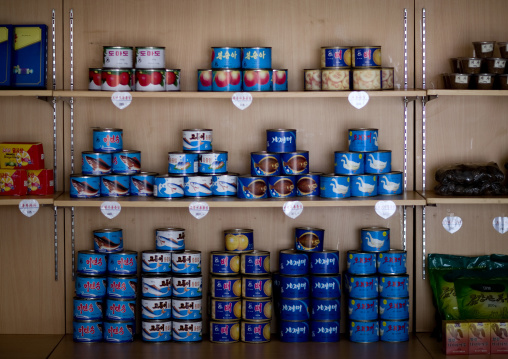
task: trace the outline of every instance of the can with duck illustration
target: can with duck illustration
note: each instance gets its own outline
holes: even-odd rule
[[[349,147],[349,151],[356,152],[373,152],[378,151],[378,129],[355,128],[357,129],[349,129],[348,133],[349,133],[348,139]]]
[[[212,81],[213,77],[212,70],[210,69],[198,69],[197,75],[198,77],[197,91],[212,91]]]
[[[398,275],[379,275],[379,294],[380,298],[402,298],[409,297],[409,274],[400,274]]]
[[[312,298],[310,305],[310,315],[313,320],[340,320],[341,315],[340,312],[341,305],[340,304],[340,298]]]
[[[107,296],[114,298],[127,298],[129,299],[136,298],[137,294],[138,282],[138,278],[136,275],[122,276],[116,276],[108,275],[107,280]]]
[[[78,274],[75,278],[75,292],[78,297],[91,298],[103,298],[106,296],[107,286],[107,281],[105,276],[94,276]]]
[[[70,174],[70,187],[69,194],[71,198],[91,198],[100,197],[100,176],[85,175],[79,174]]]
[[[311,340],[314,342],[321,342],[325,343],[330,342],[338,342],[340,339],[340,320],[311,320],[310,327],[311,325]]]
[[[202,298],[172,298],[172,315],[174,319],[183,320],[187,320],[202,319]]]
[[[204,174],[222,174],[227,173],[228,151],[215,151],[213,152],[199,153],[198,158],[198,169],[199,173]]]
[[[122,174],[110,174],[101,176],[101,184],[100,191],[102,197],[125,197],[130,195],[130,176]]]
[[[135,321],[127,320],[126,321],[120,320],[104,320],[104,341],[112,343],[122,343],[131,342],[134,340],[135,328]]]
[[[280,275],[280,293],[281,297],[286,298],[305,298],[310,297],[310,279],[308,275],[302,276],[292,276]]]
[[[83,274],[94,275],[102,275],[106,274],[107,270],[107,258],[106,254],[97,252],[93,250],[83,250],[78,252],[76,269],[77,273]]]
[[[217,277],[211,276],[210,281],[210,293],[213,298],[237,298],[241,297],[241,276],[221,277]]]
[[[217,196],[237,196],[237,181],[238,173],[234,173],[228,172],[229,173],[213,175],[212,178],[212,195]]]
[[[402,172],[396,171],[393,172],[385,173],[378,175],[378,195],[393,195],[402,194],[403,190],[403,177]]]
[[[380,274],[385,274],[389,275],[394,274],[405,274],[407,270],[406,264],[407,258],[407,252],[402,250],[397,250],[391,249],[390,251],[377,253],[377,269]]]
[[[318,172],[310,172],[306,174],[301,174],[296,176],[296,186],[297,196],[305,197],[309,197],[320,196],[320,176],[324,173]]]
[[[241,49],[234,47],[212,47],[211,65],[212,69],[236,69],[241,68]]]
[[[130,196],[141,196],[145,197],[149,196],[153,196],[155,180],[155,178],[158,174],[154,172],[141,172],[130,176]]]
[[[138,253],[135,251],[124,251],[120,252],[112,253],[108,255],[108,273],[111,275],[132,275],[137,273],[137,263]]]
[[[158,275],[148,274],[142,274],[141,280],[142,284],[142,297],[147,298],[164,298],[171,297],[172,293],[172,276],[169,274],[162,274]]]
[[[174,298],[180,297],[187,298],[194,298],[202,296],[202,280],[203,280],[201,275],[174,275],[172,279],[172,294]]]
[[[82,151],[82,174],[87,175],[100,175],[107,174],[111,173],[112,169],[112,154],[110,153],[99,152],[89,151]]]
[[[112,164],[112,172],[115,174],[132,174],[141,172],[141,151],[125,150],[121,150],[123,151],[113,153]]]
[[[377,297],[373,298],[353,298],[349,297],[347,300],[348,306],[348,311],[349,319],[351,320],[370,321],[378,319],[378,315],[379,301]]]
[[[266,129],[267,137],[267,152],[272,153],[296,152],[296,129]]]
[[[151,92],[162,92],[166,90],[166,85],[165,78],[166,72],[165,68],[153,68],[149,69],[136,69],[136,76],[135,74],[136,81],[135,83],[136,91]]]
[[[339,298],[341,295],[341,278],[340,274],[336,275],[314,275],[310,276],[311,291],[310,294],[312,298]]]
[[[391,151],[387,150],[388,151],[379,151],[364,153],[365,157],[365,174],[375,174],[386,173],[391,172]]]
[[[202,319],[197,319],[195,320],[173,320],[173,340],[176,342],[198,342],[202,340]]]
[[[268,91],[273,91],[273,86],[272,81],[273,71],[270,69],[247,68],[242,71],[242,85],[243,91],[251,92]]]
[[[142,257],[141,268],[143,273],[148,273],[155,274],[166,273],[171,272],[171,254],[170,252],[150,250],[142,251]]]
[[[229,229],[224,231],[224,235],[225,249],[227,251],[241,253],[246,253],[254,251],[253,234],[253,229]]]
[[[210,298],[210,306],[209,313],[212,320],[239,320],[242,315],[242,302],[240,298],[226,299],[222,299]]]
[[[166,91],[180,91],[181,75],[181,70],[179,69],[166,69]]]
[[[335,174],[344,175],[352,175],[363,174],[365,171],[365,162],[364,160],[365,154],[360,152],[355,152],[335,151],[334,156],[334,170]]]
[[[282,321],[286,320],[291,321],[295,321],[310,320],[310,298],[280,298],[280,318]]]
[[[281,250],[279,253],[279,266],[280,274],[283,275],[298,276],[305,275],[309,273],[309,259],[307,253],[298,252],[293,249],[288,249],[286,250]]]
[[[217,321],[211,320],[209,324],[210,324],[210,342],[217,343],[231,343],[238,342],[240,338],[240,320],[221,321]]]
[[[100,91],[101,90],[102,78],[102,68],[89,68],[89,81],[88,90],[96,91]]]
[[[279,153],[271,153],[264,151],[257,152],[251,152],[251,176],[272,176],[279,175],[281,172],[280,164],[281,162]]]
[[[78,320],[102,320],[103,316],[103,311],[104,303],[103,298],[93,298],[73,297],[73,319]]]
[[[379,301],[379,318],[382,320],[405,320],[409,319],[409,298],[408,297],[404,298],[381,298]]]
[[[259,177],[247,175],[238,176],[238,186],[237,197],[244,199],[263,199],[268,197],[268,183],[266,177]]]
[[[212,187],[212,175],[188,175],[184,177],[184,190],[185,196],[192,197],[208,197],[212,195],[211,187]]]
[[[172,272],[175,274],[197,274],[201,273],[201,252],[194,250],[185,250],[184,252],[178,253],[172,253]]]
[[[265,343],[270,341],[271,335],[271,321],[243,321],[242,319],[241,323],[241,341],[248,343]]]
[[[314,252],[310,253],[310,273],[313,274],[324,274],[322,275],[339,274],[339,251],[335,250],[325,250],[320,252]]]
[[[370,275],[376,273],[376,254],[371,252],[364,252],[353,250],[347,252],[347,269],[349,273],[359,275]]]
[[[105,301],[105,319],[112,320],[135,320],[136,308],[136,299],[116,298],[108,297]]]
[[[132,90],[132,83],[133,69],[124,68],[126,69],[118,68],[103,68],[101,72],[101,91],[128,92]]]
[[[319,252],[323,251],[324,229],[307,227],[296,227],[295,230],[295,248],[297,251],[314,252]]]
[[[269,186],[269,191],[268,193],[270,198],[287,198],[296,196],[296,177],[293,175],[279,175],[275,176],[271,176],[267,177],[267,181]]]
[[[272,64],[271,47],[242,47],[242,68],[247,69],[272,69]]]
[[[136,63],[135,66],[138,69],[149,69],[160,68],[165,67],[165,47],[136,47],[135,52]]]
[[[264,299],[272,297],[272,282],[271,277],[267,276],[260,277],[258,276],[242,276],[242,297],[248,299]]]
[[[390,248],[390,229],[385,227],[368,227],[361,229],[361,250],[364,252],[387,252]]]
[[[236,92],[242,90],[242,71],[238,69],[213,69],[212,72],[213,79],[212,84],[212,91],[221,92]]]
[[[379,322],[380,340],[386,342],[401,342],[409,340],[409,320],[381,320]]]
[[[359,47],[352,47],[352,67],[356,68],[363,67],[361,68],[368,67],[381,67],[381,46],[361,46]]]
[[[288,175],[292,175],[305,174],[309,172],[309,151],[294,151],[290,152],[281,153],[281,161],[282,173]]]
[[[103,46],[103,68],[133,68],[133,47],[117,46]]]
[[[328,68],[332,67],[345,68],[349,68],[351,65],[351,47],[339,46],[335,46],[331,47],[321,47],[321,68]]]
[[[329,198],[333,199],[346,198],[351,196],[350,176],[343,175],[327,174],[321,174],[320,177],[320,196],[323,198]]]
[[[210,273],[216,275],[234,275],[240,273],[240,258],[239,254],[235,253],[222,252],[216,251],[212,251],[210,254]]]
[[[102,317],[101,319],[91,320],[90,319],[86,320],[73,320],[73,341],[76,342],[90,343],[99,342],[103,341],[103,333],[104,329]]]
[[[273,69],[272,71],[272,75],[273,91],[288,91],[288,70],[286,69]]]
[[[304,321],[293,321],[281,320],[279,329],[280,339],[281,342],[305,342],[310,340],[310,322],[306,320]]]
[[[159,228],[155,230],[156,250],[161,251],[185,251],[185,229],[181,228]]]
[[[123,233],[122,229],[116,228],[110,229],[101,229],[93,230],[94,244],[94,251],[102,253],[112,253],[119,252],[123,251]]]
[[[154,197],[159,198],[167,199],[178,198],[184,197],[184,176],[174,175],[159,175],[154,177]]]
[[[171,341],[172,337],[172,321],[168,319],[159,319],[155,320],[153,319],[151,320],[142,320],[141,324],[142,336],[142,341],[153,342],[164,342]]]
[[[213,133],[212,129],[182,129],[183,145],[183,151],[212,151],[212,141]]]
[[[270,251],[253,250],[252,252],[247,253],[243,253],[240,255],[241,263],[241,274],[252,275],[265,275],[270,273]]]
[[[344,276],[344,283],[347,290],[348,295],[352,298],[373,298],[378,296],[378,278],[376,275],[364,276],[345,273]]]
[[[350,341],[360,343],[370,343],[379,341],[379,321],[369,321],[349,320],[349,337]]]
[[[272,318],[272,300],[270,299],[255,300],[251,299],[242,299],[242,319],[251,321],[255,321],[268,320]]]
[[[351,197],[369,197],[376,196],[378,193],[377,179],[378,175],[370,175],[363,174],[365,175],[355,175],[351,176]]]
[[[172,300],[170,297],[160,298],[147,298],[143,297],[141,300],[141,319],[167,319],[171,318],[172,306]]]

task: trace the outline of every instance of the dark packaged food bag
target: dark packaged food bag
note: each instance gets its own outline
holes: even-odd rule
[[[484,183],[484,182],[491,183],[501,183],[504,179],[504,175],[497,164],[494,162],[490,162],[486,163],[455,164],[443,167],[437,170],[434,178],[443,185],[451,183],[465,185],[470,185]]]

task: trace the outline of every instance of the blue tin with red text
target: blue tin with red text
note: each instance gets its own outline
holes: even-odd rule
[[[70,177],[70,185],[69,194],[71,198],[94,198],[101,196],[100,189],[101,177],[94,175],[71,174]]]
[[[210,281],[210,293],[213,298],[237,298],[241,297],[241,276],[219,277],[211,276]]]
[[[242,85],[243,91],[250,92],[269,91],[273,91],[273,87],[272,80],[273,73],[271,69],[245,68],[242,72]]]
[[[350,68],[351,64],[351,47],[321,47],[321,68],[339,67],[340,68]]]
[[[274,69],[273,68],[272,73],[273,91],[288,91],[288,70],[286,69]]]
[[[210,254],[210,273],[218,275],[234,275],[240,273],[240,258],[239,254],[235,253],[222,252],[218,251],[212,251]]]
[[[171,297],[172,293],[172,278],[171,274],[164,274],[157,275],[149,274],[143,274],[141,279],[142,287],[142,297],[149,298],[160,298]]]
[[[215,151],[213,152],[200,153],[198,156],[198,169],[199,173],[204,174],[223,174],[227,173],[228,151]]]
[[[409,298],[408,297],[404,298],[381,298],[379,301],[379,318],[382,320],[405,320],[409,319]]]
[[[117,298],[130,298],[128,299],[136,298],[137,294],[137,289],[138,279],[136,275],[132,276],[107,276],[107,296]]]
[[[109,153],[123,151],[123,130],[118,128],[93,128],[93,152],[107,152]]]
[[[202,319],[196,319],[194,320],[173,320],[173,340],[177,342],[197,342],[202,340]]]
[[[104,342],[121,343],[131,342],[134,340],[135,328],[135,321],[127,320],[128,321],[118,320],[104,320]]]
[[[402,172],[396,172],[383,173],[378,176],[378,195],[393,195],[402,194],[403,190],[403,177]]]
[[[108,259],[108,270],[109,274],[114,275],[131,275],[137,273],[137,261],[138,253],[135,251],[123,251],[109,254]]]
[[[407,252],[400,250],[393,250],[393,249],[387,252],[377,253],[377,269],[380,274],[405,274],[406,270]]]
[[[89,175],[99,175],[108,174],[112,172],[112,154],[108,153],[88,151],[82,151],[82,174]]]
[[[378,318],[379,301],[377,297],[373,298],[347,298],[348,307],[348,311],[349,319],[353,320],[368,321],[377,320]]]
[[[330,274],[339,274],[339,251],[335,250],[325,250],[321,252],[314,252],[310,253],[310,274],[321,274],[325,275]]]
[[[390,248],[390,229],[383,227],[370,227],[366,228],[361,228],[361,250],[365,252],[387,252]]]
[[[209,313],[212,320],[237,320],[241,319],[242,312],[241,308],[242,302],[240,298],[227,299],[223,299],[209,298],[210,304],[209,309]]]
[[[78,274],[75,278],[75,292],[78,297],[93,298],[103,298],[106,296],[107,286],[106,276],[94,276]]]
[[[174,275],[172,279],[172,293],[173,297],[195,297],[202,297],[202,275],[190,275],[192,276],[181,275],[175,276]]]
[[[244,199],[263,199],[268,197],[268,183],[266,177],[258,177],[247,175],[238,176],[238,188],[237,197]]]
[[[297,251],[293,249],[288,249],[286,250],[280,250],[279,255],[280,274],[283,275],[299,276],[309,274],[309,259],[307,254]]]
[[[84,250],[78,252],[76,269],[77,273],[93,275],[102,275],[106,274],[107,270],[107,255],[104,253],[99,253],[93,250]]]
[[[242,299],[242,318],[246,320],[255,321],[264,320],[268,320],[272,318],[272,299],[251,300],[253,299]]]
[[[172,253],[172,272],[175,274],[197,274],[201,273],[201,252],[192,250],[186,250],[181,253]]]
[[[277,153],[292,152],[296,151],[296,129],[266,129],[267,137],[267,146],[266,150],[270,153]]]
[[[324,198],[332,198],[334,199],[350,197],[351,193],[350,176],[342,175],[328,174],[324,174],[320,176],[320,196]]]
[[[117,174],[133,174],[141,172],[141,151],[123,150],[122,151],[113,153],[112,164],[112,173]]]
[[[158,174],[154,172],[139,172],[141,173],[134,174],[130,176],[130,196],[141,196],[145,197],[149,196],[153,196],[155,180],[155,178]]]
[[[352,175],[351,178],[351,197],[370,197],[378,195],[378,188],[377,175]]]
[[[271,321],[258,321],[254,322],[246,321],[241,321],[241,338],[242,342],[251,343],[265,343],[270,341],[271,335],[270,329]]]
[[[365,174],[378,174],[391,172],[391,151],[377,151],[373,152],[364,153],[365,157]]]
[[[114,320],[135,320],[136,308],[136,299],[115,298],[109,297],[105,301],[105,319]]]
[[[286,298],[306,298],[310,296],[310,280],[309,276],[289,276],[281,275],[280,278],[281,285],[280,289],[280,293],[281,297]]]
[[[325,342],[323,343],[332,342],[338,342],[340,339],[340,321],[336,320],[328,321],[330,320],[310,320],[311,332],[311,340],[314,342]]]
[[[104,305],[103,298],[91,298],[73,297],[73,318],[79,320],[98,320],[103,318],[103,309]]]
[[[169,252],[151,250],[147,250],[142,252],[142,259],[141,268],[143,273],[150,273],[155,274],[171,272],[171,253]]]
[[[171,318],[172,310],[172,299],[168,297],[164,298],[144,298],[144,296],[141,300],[141,319],[167,319]]]
[[[231,343],[239,341],[240,325],[240,320],[226,321],[216,321],[210,320],[210,342],[217,343]]]
[[[211,65],[212,69],[234,69],[241,68],[241,49],[233,47],[212,47]]]
[[[400,298],[409,297],[409,292],[408,288],[409,284],[409,274],[401,274],[399,275],[379,275],[379,296],[383,298]]]
[[[280,161],[280,153],[272,153],[264,151],[260,151],[258,152],[251,152],[251,176],[275,176],[281,174]]]
[[[349,151],[356,152],[371,152],[378,151],[378,129],[372,129],[358,128],[356,129],[349,129],[349,136],[348,140],[349,146]]]
[[[102,318],[97,320],[73,320],[73,342],[85,342],[90,343],[103,341],[103,334],[104,328]]]
[[[172,298],[172,315],[174,319],[183,320],[187,320],[202,319],[202,298],[201,297],[197,298]]]
[[[159,319],[155,320],[144,320],[141,322],[142,336],[142,340],[148,342],[152,342],[157,343],[170,341],[172,338],[172,321],[168,319]]]
[[[242,47],[242,68],[247,69],[271,69],[272,65],[271,47]]]
[[[294,151],[290,152],[281,153],[282,173],[288,175],[296,175],[309,173],[309,151]]]
[[[238,180],[237,182],[238,174],[229,172],[224,174],[217,174],[212,176],[212,194],[215,196],[237,196]]]
[[[94,243],[94,251],[102,253],[111,253],[123,251],[123,233],[122,229],[116,228],[110,229],[98,229],[93,231]]]
[[[367,321],[349,320],[349,337],[350,341],[360,343],[370,343],[379,341],[379,321]]]
[[[318,172],[310,172],[306,174],[300,174],[296,176],[296,184],[297,196],[306,197],[320,196],[320,176],[324,173]]]
[[[370,275],[376,273],[376,254],[369,252],[370,253],[353,250],[347,252],[347,269],[349,273],[359,275]]]
[[[212,183],[212,175],[189,175],[184,177],[184,190],[185,196],[192,197],[207,197],[212,195],[212,189],[211,191]]]
[[[373,298],[378,296],[378,277],[374,275],[372,276],[363,276],[346,273],[344,275],[344,282],[349,296],[353,298]]]
[[[242,253],[240,257],[241,259],[241,273],[248,275],[265,275],[270,273],[270,252],[266,251],[257,250],[253,250],[248,253]]]
[[[364,174],[365,168],[364,153],[358,152],[354,152],[336,151],[334,154],[334,170],[335,174],[344,175],[351,175]]]
[[[281,320],[280,323],[279,334],[280,332],[280,342],[305,342],[309,341],[311,336],[310,329],[310,325],[309,321],[293,321]]]
[[[269,198],[287,198],[296,196],[296,187],[295,182],[296,178],[292,175],[279,175],[267,177],[269,188]]]
[[[352,47],[352,54],[351,52],[352,60],[352,67],[356,68],[360,67],[364,68],[365,67],[381,67],[381,46],[361,46],[359,47]]]
[[[304,320],[310,320],[310,298],[280,298],[280,316],[281,320],[299,321]]]
[[[270,277],[248,276],[242,276],[242,297],[250,299],[261,299],[270,298],[273,292],[272,287],[272,281]]]
[[[101,176],[101,183],[100,190],[101,196],[106,197],[125,197],[130,195],[130,176],[122,174],[110,174]]]
[[[327,276],[323,275],[313,275],[310,277],[311,283],[311,298],[339,298],[341,295],[341,279],[340,274],[336,275]]]
[[[409,340],[409,320],[382,320],[379,322],[380,340],[386,342],[401,342]]]
[[[341,305],[340,304],[340,298],[311,298],[310,314],[312,319],[315,320],[340,320],[341,315],[340,312]]]
[[[295,230],[295,249],[299,251],[312,252],[323,252],[324,233],[324,229],[307,227],[296,227]]]

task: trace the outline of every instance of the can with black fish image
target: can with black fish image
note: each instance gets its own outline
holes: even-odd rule
[[[72,174],[70,176],[70,185],[69,194],[71,198],[93,198],[100,197],[101,193],[100,192],[101,177],[94,175]]]
[[[87,175],[100,175],[107,174],[111,173],[112,169],[112,154],[108,153],[88,151],[82,151],[82,174]]]
[[[144,197],[153,196],[154,190],[155,178],[158,174],[154,172],[139,172],[141,173],[133,174],[130,178],[130,196],[142,196]]]
[[[141,172],[141,151],[125,150],[121,150],[123,151],[113,153],[112,166],[112,172],[116,174],[132,174]]]
[[[116,228],[110,229],[98,229],[93,231],[94,243],[94,251],[102,253],[112,253],[119,252],[123,251],[123,238],[122,229]]]
[[[101,181],[100,192],[101,196],[106,197],[125,197],[130,195],[130,176],[121,174],[110,174],[101,176]]]

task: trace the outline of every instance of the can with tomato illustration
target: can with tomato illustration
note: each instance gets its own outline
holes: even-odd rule
[[[221,69],[215,70],[215,68],[212,72],[213,77],[212,86],[212,91],[225,92],[232,92],[241,91],[242,87],[241,78],[242,80],[242,71],[238,69]]]
[[[351,65],[351,47],[338,46],[336,47],[321,47],[321,68],[328,68],[332,67],[345,68],[349,68]]]
[[[88,89],[91,90],[101,90],[102,80],[101,82],[102,76],[102,69],[100,68],[89,68],[89,84]]]
[[[234,69],[241,68],[241,49],[233,47],[212,47],[212,52],[211,61],[212,69]]]
[[[133,68],[133,47],[115,46],[103,46],[103,68]]]
[[[272,77],[273,91],[288,91],[288,70],[286,69],[273,69],[272,72]]]
[[[269,69],[244,69],[243,72],[242,83],[244,91],[273,91],[273,86],[272,81],[273,71]]]
[[[247,69],[270,69],[272,66],[271,47],[243,47],[242,50],[242,68]]]
[[[197,86],[198,91],[212,91],[212,84],[213,74],[211,69],[198,69],[198,88]]]
[[[158,92],[166,90],[166,84],[165,77],[166,69],[136,69],[136,91],[153,92]]]
[[[166,91],[180,91],[181,75],[181,70],[179,69],[166,69]]]
[[[146,69],[161,68],[165,66],[165,47],[137,47],[135,51],[136,57],[136,65],[135,65],[137,69]]]
[[[104,68],[101,72],[101,77],[102,81],[101,88],[102,91],[131,91],[132,69],[118,69],[120,68],[112,69],[108,69]]]

